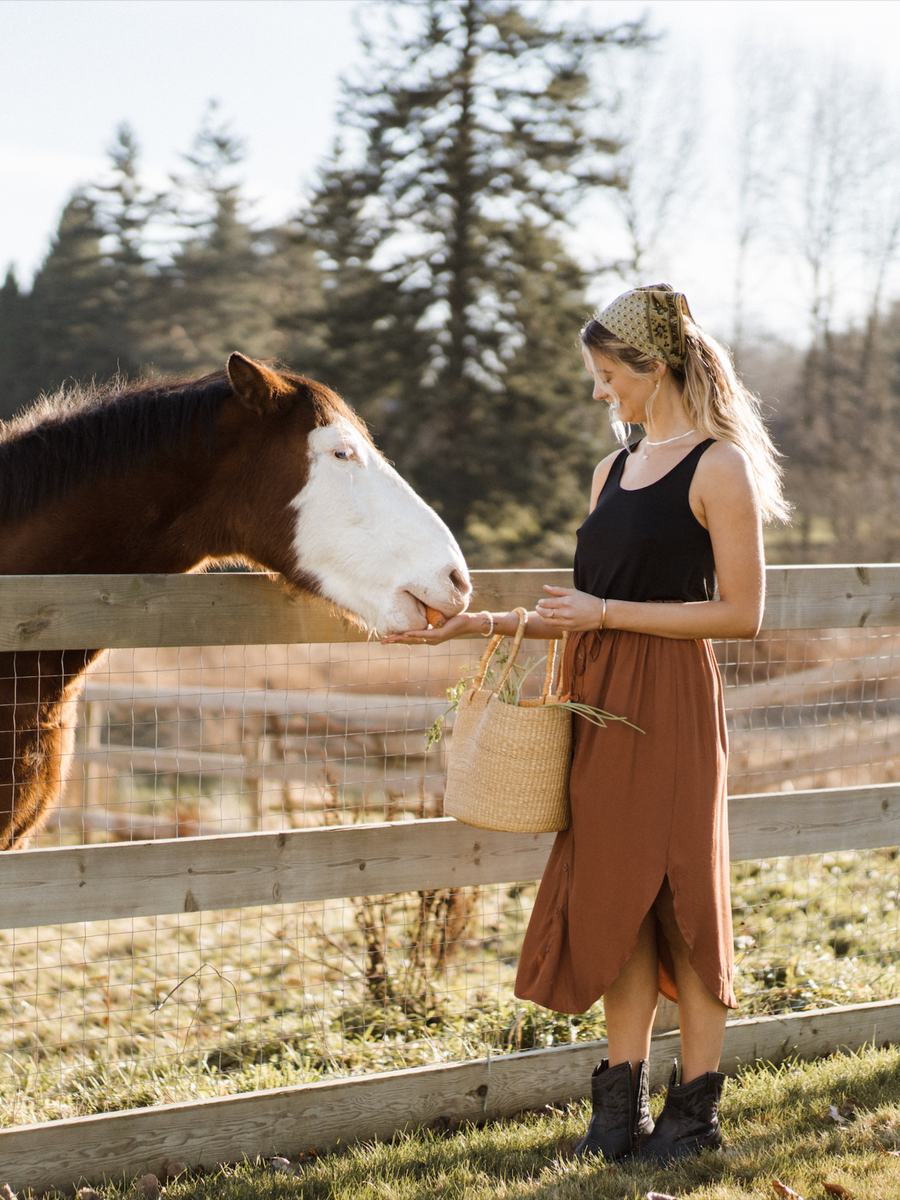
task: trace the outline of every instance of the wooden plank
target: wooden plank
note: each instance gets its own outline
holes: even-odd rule
[[[292,592],[281,578],[262,573],[217,573],[193,575],[128,575],[0,576],[0,650],[57,649],[72,647],[119,648],[243,644],[365,642],[369,635],[325,602]],[[474,606],[510,609],[522,603],[532,606],[540,595],[542,582],[571,583],[572,571],[474,571]]]
[[[339,1143],[390,1137],[398,1130],[426,1126],[445,1113],[473,1122],[508,1117],[525,1108],[585,1098],[589,1093],[591,1070],[607,1051],[605,1042],[596,1042],[307,1085],[11,1128],[0,1131],[0,1157],[4,1178],[14,1190],[62,1188],[159,1172],[166,1157],[208,1169],[219,1163],[278,1155],[292,1157],[314,1146],[323,1151]],[[839,1048],[848,1051],[900,1038],[900,1004],[896,1000],[818,1011],[736,1021],[727,1026],[721,1067],[727,1074],[756,1061],[781,1061],[789,1055],[811,1059]],[[650,1062],[650,1087],[666,1083],[674,1054],[680,1057],[680,1038],[676,1032],[653,1037]]]
[[[760,794],[732,797],[729,801],[729,821],[732,861],[750,861],[764,858],[824,853],[845,850],[859,850],[900,845],[900,785],[890,784]]]
[[[846,565],[771,567],[767,568],[767,595],[763,629],[804,629],[900,626],[900,565],[871,564],[867,565]]]
[[[261,573],[216,573],[195,575],[15,576],[0,577],[0,603],[4,617],[0,625],[0,650],[57,649],[71,647],[154,647],[206,645],[367,641],[367,634],[324,602],[291,592],[280,578]]]
[[[747,744],[749,740],[735,738],[732,748],[732,762],[747,759],[747,766],[740,772],[747,787],[771,783],[773,776],[781,776],[781,781],[787,779],[798,791],[828,782],[828,773],[849,771],[853,767],[876,768],[890,779],[892,773],[891,768],[900,754],[896,718],[885,722],[860,723],[855,726],[849,722],[833,733],[846,740],[823,746],[821,737],[805,748],[799,738],[788,736],[797,733],[796,729],[787,731],[776,730],[756,731],[774,734],[768,741],[765,749],[742,751],[741,743]],[[823,733],[823,726],[818,726],[818,733]],[[855,734],[862,735],[854,741]]]
[[[474,592],[469,606],[471,610],[508,611],[520,606],[529,610],[533,609],[538,600],[545,594],[542,589],[544,584],[560,587],[573,587],[573,573],[571,569],[524,569],[520,570],[474,570],[470,574]]]
[[[225,754],[176,748],[154,748],[104,746],[97,749],[76,752],[74,763],[76,771],[79,764],[105,765],[111,772],[161,774],[197,774],[216,775],[244,773],[255,778],[262,775],[265,765],[301,767],[308,772],[305,764],[262,764],[251,761],[238,754]]]
[[[239,755],[181,749],[145,749],[138,747],[108,746],[76,753],[74,763],[76,772],[79,764],[108,767],[100,775],[112,773],[134,774],[230,776],[241,775],[246,780],[264,780],[271,784],[294,781],[309,782],[310,763],[300,760],[253,760]],[[387,757],[389,751],[406,759],[424,759],[424,741],[420,747],[382,747],[380,758]],[[342,767],[332,746],[329,760],[339,771]],[[361,757],[363,751],[357,750],[353,758]],[[376,757],[370,750],[368,757]]]
[[[0,578],[0,650],[81,647],[132,647],[365,641],[368,635],[323,602],[290,592],[282,580],[263,574],[222,574],[201,575],[9,576]],[[765,629],[829,628],[900,625],[900,565],[769,567]],[[519,605],[533,607],[545,582],[568,586],[573,578],[569,570],[473,571],[472,609],[508,610]]]
[[[272,833],[257,833],[12,852],[0,855],[0,929],[179,912],[223,909],[536,879],[541,875],[554,835],[513,835],[477,830],[448,818],[321,828]]]
[[[858,696],[861,685],[870,684],[878,687],[878,696],[881,704],[900,690],[900,661],[883,653],[864,656],[831,659],[804,670],[791,672],[755,683],[726,687],[724,691],[725,708],[728,713],[748,713],[760,708],[813,705],[824,703],[842,703],[852,696]]]
[[[410,697],[386,693],[317,688],[301,690],[257,689],[237,690],[188,685],[172,688],[125,684],[111,684],[100,678],[88,677],[83,700],[87,703],[114,706],[172,708],[184,714],[197,713],[214,717],[257,715],[279,717],[312,717],[352,732],[374,732],[424,730],[449,709],[446,698]],[[454,713],[447,714],[448,726],[452,726]]]
[[[103,845],[15,851],[0,855],[0,929],[193,911],[204,911],[454,887],[533,881],[541,876],[554,835],[512,834],[477,830],[448,818],[412,821]],[[900,845],[900,784],[740,796],[730,799],[731,861]]]
[[[900,565],[889,564],[781,566],[767,568],[767,595],[763,629],[846,628],[900,625]],[[571,587],[571,571],[472,571],[475,592],[472,608],[512,608],[519,604],[533,607],[544,583]]]

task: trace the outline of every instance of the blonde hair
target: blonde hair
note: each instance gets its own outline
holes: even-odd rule
[[[790,520],[790,507],[782,493],[782,472],[777,460],[780,456],[773,444],[760,414],[758,399],[740,381],[727,350],[707,334],[689,318],[684,317],[686,348],[684,367],[680,369],[670,365],[667,369],[682,390],[682,401],[695,429],[704,437],[732,442],[747,454],[756,482],[763,520]],[[596,320],[591,320],[582,329],[579,340],[590,351],[618,361],[636,375],[650,374],[659,367],[661,360],[624,342]]]

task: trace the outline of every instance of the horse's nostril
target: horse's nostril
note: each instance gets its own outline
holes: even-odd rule
[[[461,594],[466,595],[471,591],[471,585],[455,567],[450,570],[449,576],[451,583]]]

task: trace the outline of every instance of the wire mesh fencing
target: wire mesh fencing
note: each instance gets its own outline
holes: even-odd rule
[[[7,1125],[587,1040],[604,1035],[602,1001],[582,1017],[561,1016],[515,1000],[512,989],[518,952],[537,886],[529,883],[463,888],[3,931],[0,1016],[6,1035],[0,1063],[0,1114]],[[347,644],[111,651],[89,677],[79,727],[74,774],[59,810],[37,840],[38,847],[411,820],[440,816],[447,735],[426,753],[427,730],[448,710],[446,692],[479,655],[480,644],[458,643],[435,649]],[[769,633],[751,642],[718,643],[731,736],[731,791],[734,795],[891,782],[900,768],[900,630]],[[733,887],[738,996],[745,1016],[896,996],[899,870],[895,848],[735,863]],[[531,656],[537,666],[544,648],[532,645]]]

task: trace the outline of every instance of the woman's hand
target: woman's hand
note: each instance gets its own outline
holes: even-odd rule
[[[382,644],[437,645],[454,638],[465,637],[473,637],[483,635],[487,627],[487,620],[482,613],[463,613],[450,618],[440,626],[431,626],[425,629],[411,630],[398,634],[386,636],[380,639]]]
[[[603,619],[603,600],[572,588],[566,588],[544,585],[544,590],[548,595],[539,600],[535,610],[544,622],[553,629],[573,631],[585,631],[599,628]]]

